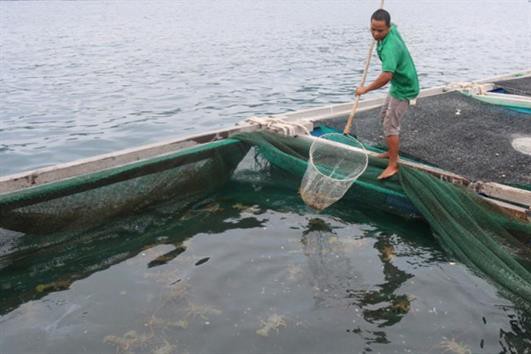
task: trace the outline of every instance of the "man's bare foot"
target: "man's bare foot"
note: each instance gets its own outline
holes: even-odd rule
[[[380,180],[381,180],[389,178],[395,175],[398,171],[398,166],[389,166],[377,177],[379,181]]]
[[[389,152],[385,152],[377,155],[378,158],[387,159],[389,158]]]

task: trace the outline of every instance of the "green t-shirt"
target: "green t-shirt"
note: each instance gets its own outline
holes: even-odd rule
[[[390,95],[400,100],[411,99],[415,98],[419,93],[419,84],[416,69],[410,54],[405,43],[399,33],[395,25],[393,23],[389,32],[382,41],[378,41],[377,50],[378,55],[382,63],[382,71],[387,72],[392,72],[393,76],[391,82]]]

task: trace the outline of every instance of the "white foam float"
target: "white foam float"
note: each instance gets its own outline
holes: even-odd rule
[[[512,147],[516,150],[524,154],[529,155],[531,156],[531,136],[526,136],[528,137],[521,137],[513,139],[512,143]]]

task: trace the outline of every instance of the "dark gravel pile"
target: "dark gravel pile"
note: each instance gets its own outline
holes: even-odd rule
[[[514,149],[511,144],[513,139],[524,136],[531,137],[531,115],[484,103],[455,92],[418,99],[416,106],[411,106],[402,123],[401,138],[401,152],[474,180],[491,181],[507,184],[531,184],[531,157]],[[384,145],[383,133],[379,120],[379,108],[356,114],[352,132],[359,137],[362,141]],[[337,119],[333,121],[326,121],[325,124],[342,130],[346,119]],[[531,81],[525,79],[529,84],[526,89],[531,89]]]
[[[495,86],[501,87],[507,90],[511,94],[531,96],[531,76],[526,78],[519,79],[513,80],[499,81],[495,82]]]

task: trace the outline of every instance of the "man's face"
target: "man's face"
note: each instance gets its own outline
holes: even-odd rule
[[[388,33],[390,29],[391,28],[386,25],[385,21],[383,21],[371,20],[371,33],[374,39],[378,41],[383,39]]]

